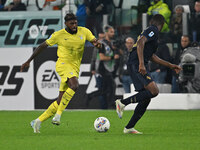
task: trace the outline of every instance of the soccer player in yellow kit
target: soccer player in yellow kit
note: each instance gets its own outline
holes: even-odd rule
[[[40,126],[42,122],[54,115],[55,115],[52,120],[52,123],[58,125],[60,124],[60,118],[62,113],[75,93],[79,85],[78,81],[79,71],[80,66],[84,50],[85,40],[90,41],[95,47],[99,48],[102,46],[99,42],[94,36],[88,28],[82,27],[77,26],[78,22],[76,16],[72,13],[70,13],[65,15],[65,22],[66,28],[65,28],[53,33],[46,41],[39,45],[31,56],[21,67],[21,72],[27,67],[29,67],[31,61],[41,52],[49,46],[55,45],[56,43],[58,47],[57,51],[58,59],[56,63],[56,70],[60,77],[61,77],[61,81],[60,86],[58,99],[51,104],[46,111],[42,114],[35,120],[31,121],[31,125],[35,133],[40,133]]]

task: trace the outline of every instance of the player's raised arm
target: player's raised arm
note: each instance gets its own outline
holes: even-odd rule
[[[23,64],[22,65],[20,71],[22,72],[24,69],[29,67],[31,61],[42,51],[48,47],[49,46],[45,43],[47,42],[44,42],[38,46],[34,51],[33,53],[27,61]]]

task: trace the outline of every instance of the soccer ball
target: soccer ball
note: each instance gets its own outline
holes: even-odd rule
[[[101,132],[107,132],[110,127],[110,123],[108,119],[104,117],[98,117],[94,122],[94,127],[96,131]]]

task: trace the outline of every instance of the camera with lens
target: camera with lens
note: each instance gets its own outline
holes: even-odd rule
[[[200,75],[199,77],[200,69],[200,47],[190,47],[186,49],[185,49],[182,54],[180,58],[181,58],[181,62],[180,65],[182,68],[182,70],[179,75],[179,81],[180,87],[181,87],[183,91],[180,92],[193,93],[195,93],[200,91]]]

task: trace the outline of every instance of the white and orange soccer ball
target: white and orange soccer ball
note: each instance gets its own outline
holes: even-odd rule
[[[101,132],[107,132],[108,131],[110,127],[110,123],[108,119],[105,117],[98,117],[94,122],[94,127],[96,131]]]

